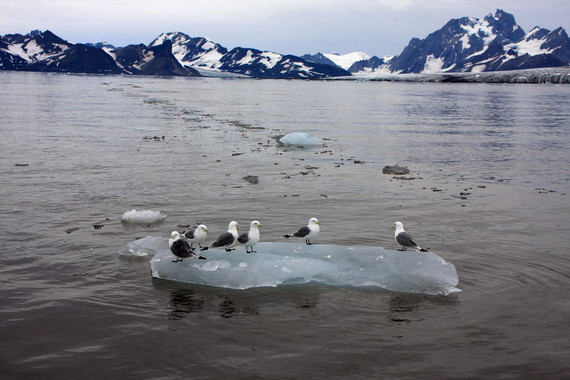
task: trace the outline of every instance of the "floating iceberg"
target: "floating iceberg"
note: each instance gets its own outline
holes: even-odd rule
[[[161,223],[163,222],[167,215],[159,211],[151,210],[144,210],[138,211],[134,209],[133,210],[127,211],[122,215],[121,222],[126,224],[147,225],[151,225]]]
[[[279,139],[279,142],[286,145],[306,146],[315,145],[323,145],[323,140],[315,136],[308,133],[302,132],[293,132],[288,134],[287,134]]]
[[[317,244],[308,246],[295,243],[273,242],[260,242],[255,247],[257,253],[247,254],[244,247],[238,247],[235,251],[209,250],[201,253],[209,260],[186,259],[177,263],[171,262],[174,258],[169,249],[167,239],[159,237],[147,237],[127,244],[120,252],[123,257],[148,257],[154,255],[150,262],[152,277],[169,280],[235,289],[244,289],[256,287],[273,287],[281,285],[315,282],[333,286],[375,287],[387,290],[435,295],[446,295],[460,291],[457,287],[458,278],[455,266],[432,252],[422,253],[414,251],[399,252],[378,247],[360,246],[344,246]]]

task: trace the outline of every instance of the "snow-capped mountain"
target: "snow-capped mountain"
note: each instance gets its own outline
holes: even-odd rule
[[[186,34],[179,32],[174,33],[164,33],[151,42],[150,47],[157,46],[169,40],[172,44],[172,52],[178,61],[183,65],[198,68],[202,67],[212,69],[218,69],[220,65],[220,61],[224,55],[228,52],[226,48],[206,38],[200,37],[191,37]]]
[[[312,79],[351,75],[340,67],[312,63],[295,56],[238,47],[230,51],[221,45],[202,37],[193,38],[183,33],[163,33],[148,46],[142,44],[116,48],[106,43],[88,44],[73,44],[58,37],[49,31],[41,32],[35,31],[24,36],[19,34],[0,36],[0,69],[9,70],[117,74],[199,76],[200,72],[221,75],[228,73],[235,75],[262,78],[295,78]]]
[[[379,58],[359,51],[342,55],[336,53],[296,56],[239,47],[230,50],[215,42],[203,37],[192,37],[180,32],[160,34],[149,46],[142,44],[116,48],[106,43],[86,44],[75,44],[64,40],[49,31],[33,31],[27,35],[13,34],[0,36],[0,70],[119,74],[196,76],[200,75],[245,76],[260,78],[290,78],[313,79],[346,76],[357,73],[431,73],[482,72],[566,66],[570,66],[570,41],[564,29],[560,28],[551,31],[537,27],[525,34],[522,28],[516,24],[514,16],[499,9],[483,19],[468,17],[451,20],[441,28],[423,39],[413,38],[399,56]]]
[[[537,27],[527,34],[517,25],[513,16],[499,9],[494,14],[489,14],[482,20],[472,17],[466,17],[450,20],[445,26],[422,39],[414,38],[400,55],[393,58],[388,65],[389,70],[396,73],[414,73],[496,71],[545,67],[567,66],[569,61],[568,57],[570,53],[568,37],[563,29],[559,28],[552,32]]]
[[[550,67],[570,66],[570,40],[562,27],[552,31],[537,27],[526,34],[520,26],[516,24],[514,16],[499,9],[493,14],[489,14],[482,20],[472,17],[466,17],[451,20],[440,29],[430,34],[424,39],[413,38],[401,54],[394,57],[369,57],[364,53],[351,53],[346,55],[326,54],[304,55],[303,58],[309,61],[343,67],[353,74],[376,73],[420,73],[424,74],[444,72],[474,72],[511,70]]]
[[[132,45],[122,48],[115,49],[108,52],[113,58],[117,64],[125,73],[132,74],[173,76],[200,76],[197,71],[187,67],[183,67],[172,53],[172,45],[170,41],[166,40],[160,44],[156,44],[148,48],[144,44]]]
[[[0,40],[0,69],[34,71],[60,72],[117,74],[121,72],[111,57],[100,49],[81,44],[72,44],[62,39],[49,31],[41,32],[36,30],[24,36],[19,34],[5,35]]]
[[[374,71],[379,68],[387,62],[387,60],[374,56],[372,57],[365,53],[361,52],[354,52],[342,55],[336,53],[327,53],[329,54],[318,53],[313,55],[307,54],[300,57],[307,61],[317,63],[337,66],[342,68],[351,73],[366,72]]]
[[[49,31],[42,33],[36,29],[25,36],[18,34],[6,35],[2,37],[2,43],[7,47],[1,50],[19,57],[29,63],[35,63],[41,61],[47,61],[69,49],[73,45],[58,37]]]
[[[260,78],[295,78],[312,79],[351,75],[341,68],[308,62],[298,57],[290,55],[284,55],[272,52],[248,48],[237,47],[229,51],[219,44],[205,38],[193,38],[183,33],[177,32],[175,33],[164,33],[152,42],[150,46],[167,41],[172,42],[172,51],[179,62],[186,67],[193,68],[204,73],[213,71],[226,72]]]

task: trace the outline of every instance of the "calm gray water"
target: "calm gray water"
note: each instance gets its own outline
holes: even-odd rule
[[[499,378],[565,378],[570,370],[570,220],[569,182],[570,176],[570,87],[547,85],[485,85],[116,77],[0,72],[0,234],[0,374],[1,378],[243,379]],[[390,292],[372,288],[330,287],[316,284],[233,290],[152,279],[148,261],[120,260],[118,250],[139,236],[166,236],[180,224],[206,223],[215,237],[235,218],[246,230],[250,220],[261,220],[263,241],[283,241],[282,237],[315,216],[322,222],[317,243],[395,247],[391,226],[399,219],[418,241],[456,266],[463,292],[445,297]],[[326,139],[325,147],[292,150],[277,146],[275,136],[302,130]],[[122,213],[131,210],[160,210],[169,216],[161,226],[133,228],[120,224]],[[399,180],[381,173],[384,166],[398,164],[410,167],[412,180]],[[259,176],[258,185],[243,180],[246,175]]]

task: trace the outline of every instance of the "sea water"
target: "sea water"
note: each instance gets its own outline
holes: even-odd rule
[[[562,378],[568,371],[569,342],[566,335],[570,306],[570,260],[568,256],[570,88],[560,85],[491,85],[253,80],[70,75],[0,72],[0,177],[0,276],[1,280],[0,367],[5,378],[119,377],[146,378],[282,378],[336,377],[340,378],[503,377]],[[246,230],[252,219],[262,222],[261,243],[291,243],[282,237],[305,225],[312,216],[321,221],[321,232],[313,242],[320,245],[398,248],[391,225],[400,220],[418,243],[454,265],[462,292],[441,296],[387,290],[377,286],[339,286],[315,281],[280,286],[234,289],[153,278],[149,256],[124,260],[118,251],[138,238],[154,237],[166,240],[174,229],[181,232],[203,222],[210,230],[206,244],[215,240],[234,219]],[[298,148],[279,145],[278,138],[292,132],[307,132],[324,140],[324,146]],[[160,224],[122,224],[125,211],[158,210],[166,216]],[[384,165],[408,166],[410,173],[403,176],[381,174]],[[224,265],[206,259],[201,269],[223,270]],[[243,178],[257,175],[256,185]]]

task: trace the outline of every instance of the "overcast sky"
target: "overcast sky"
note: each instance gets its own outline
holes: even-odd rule
[[[0,0],[0,34],[27,33],[35,29],[50,30],[65,40],[84,43],[105,41],[117,46],[139,43],[148,44],[162,32],[181,31],[193,37],[207,37],[229,49],[238,46],[296,55],[335,52],[343,54],[359,50],[371,55],[383,56],[399,54],[413,37],[424,38],[430,33],[440,28],[451,19],[466,16],[482,18],[499,8],[514,15],[518,24],[527,32],[536,25],[552,30],[560,26],[568,31],[570,15],[570,0],[361,0],[355,1],[335,0],[70,0]]]

